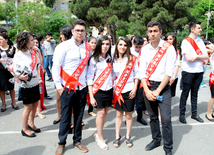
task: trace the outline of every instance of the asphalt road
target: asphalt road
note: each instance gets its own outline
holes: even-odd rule
[[[46,82],[49,95],[53,96],[53,100],[45,100],[45,106],[48,108],[42,112],[46,116],[45,120],[38,117],[35,118],[35,124],[43,131],[34,138],[28,138],[21,135],[22,124],[21,117],[23,109],[23,105],[21,101],[17,101],[18,96],[16,90],[16,102],[20,109],[21,110],[14,110],[11,106],[11,100],[8,95],[6,99],[7,109],[4,113],[0,112],[0,155],[54,155],[58,144],[58,132],[59,124],[53,126],[53,122],[57,115],[54,86],[53,82]],[[208,86],[200,89],[198,95],[198,114],[204,119],[205,123],[200,123],[192,119],[191,116],[190,99],[188,97],[186,117],[187,119],[187,124],[181,124],[178,119],[179,113],[179,100],[181,92],[178,83],[176,96],[172,99],[172,115],[173,135],[174,145],[173,154],[180,155],[213,155],[214,153],[213,141],[214,135],[213,136],[214,123],[210,122],[204,117],[207,109],[207,104],[210,98],[210,91]],[[111,154],[136,155],[140,154],[149,155],[164,155],[163,145],[151,151],[145,151],[145,147],[152,139],[149,125],[144,126],[136,122],[136,114],[133,112],[133,125],[131,134],[134,146],[132,148],[128,148],[125,144],[125,136],[126,130],[125,125],[123,122],[121,131],[122,143],[119,148],[114,148],[112,144],[115,138],[115,119],[116,113],[114,109],[110,108],[104,128],[104,137],[107,141],[110,150],[103,150],[98,147],[92,135],[96,132],[95,117],[92,117],[87,114],[87,108],[86,106],[84,116],[85,128],[83,131],[83,136],[82,143],[87,146],[89,150],[88,155],[107,155]],[[68,135],[67,142],[65,151],[65,155],[73,154],[77,155],[82,153],[73,147],[72,135]],[[204,81],[208,84],[209,74],[211,70],[209,65],[204,77]],[[148,115],[143,117],[149,122]],[[95,108],[93,112],[96,112]],[[179,76],[180,78],[180,71]]]

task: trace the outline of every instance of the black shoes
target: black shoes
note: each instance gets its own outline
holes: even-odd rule
[[[26,134],[23,130],[21,130],[22,136],[25,136],[30,138],[35,137],[36,137],[35,133],[33,133],[30,135]]]
[[[141,119],[137,119],[137,123],[138,122],[142,124],[145,125],[149,124],[142,118]]]
[[[214,118],[210,119],[207,117],[207,113],[205,116],[209,121],[214,122]]]
[[[61,119],[57,120],[59,121],[55,120],[53,122],[54,125],[60,122]]]
[[[50,78],[47,80],[45,81],[53,82],[53,80],[54,79]]]
[[[185,115],[180,115],[179,120],[181,123],[186,124],[187,123],[186,120]]]
[[[191,116],[191,118],[196,120],[197,121],[203,123],[205,121],[202,119],[197,115],[195,116]]]
[[[35,132],[36,133],[40,133],[41,131],[38,127],[35,131],[32,127],[29,126],[31,125],[28,125],[28,127],[30,130]]]
[[[145,148],[146,151],[148,151],[152,150],[157,147],[159,147],[161,142],[159,141],[151,140],[153,141],[149,143]]]
[[[5,112],[6,111],[6,107],[4,110],[2,107],[1,112]]]
[[[11,104],[12,108],[16,110],[17,110],[21,109],[17,106],[15,108],[11,102]]]

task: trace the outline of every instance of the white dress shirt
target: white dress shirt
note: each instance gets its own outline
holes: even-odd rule
[[[175,49],[173,45],[172,45],[170,46],[169,46],[166,52],[160,61],[156,69],[152,75],[150,76],[149,80],[160,82],[162,81],[165,75],[170,76],[170,77],[173,75],[175,63],[176,57],[176,53]],[[149,64],[159,49],[159,48],[163,46],[164,40],[160,39],[160,41],[158,46],[155,50],[151,45],[151,43],[148,44],[142,48],[142,52],[143,51],[141,54],[139,71],[141,80],[142,79],[145,78],[147,78],[145,73]]]
[[[59,44],[56,48],[54,53],[53,62],[52,73],[55,85],[57,89],[58,90],[64,87],[62,87],[63,84],[64,86],[66,82],[61,78],[60,73],[60,65],[67,74],[72,75],[72,74],[76,69],[85,57],[86,55],[86,51],[85,42],[83,42],[79,47],[75,42],[73,36],[72,38]],[[87,64],[78,80],[83,86],[84,87],[79,86],[75,86],[76,90],[81,90],[85,87],[87,86],[87,81],[86,77],[87,69]]]
[[[132,90],[134,87],[134,81],[135,79],[139,79],[138,64],[136,59],[136,61],[134,65],[133,69],[125,86],[122,91],[122,93],[125,93]],[[117,78],[116,80],[116,84],[117,84],[119,79],[127,64],[128,58],[126,54],[125,54],[122,60],[122,62],[119,61],[119,59],[115,59],[113,63],[113,69],[114,73]]]
[[[102,56],[99,56],[99,62],[96,62],[94,59],[94,57],[91,58],[89,64],[87,74],[87,79],[88,85],[93,85],[96,80],[103,71],[107,66],[107,64],[106,60],[111,59],[110,55],[108,55],[105,60]],[[111,71],[108,77],[100,88],[100,90],[107,91],[113,88],[114,80],[113,82],[113,77],[112,72],[114,71]]]
[[[32,63],[31,50],[27,50],[26,52],[23,52],[19,50],[19,51],[15,53],[13,60],[13,63],[14,65],[18,64],[29,65],[29,67]],[[26,81],[26,84],[28,85],[20,85],[20,87],[27,88],[31,88],[39,84],[39,80],[37,76],[37,64],[40,63],[40,59],[38,58],[38,54],[37,56],[37,60],[36,65],[33,71],[32,72],[32,76],[36,78],[32,78],[30,81]]]
[[[192,56],[197,55],[197,54],[191,44],[185,39],[182,42],[181,46],[182,54],[182,70],[187,72],[194,73],[199,73],[204,71],[203,68],[203,66],[202,61],[192,62],[187,61],[184,55],[184,54],[188,54]],[[201,38],[197,37],[197,39],[195,41],[202,53],[206,53],[207,51],[207,50],[203,41]]]
[[[210,58],[211,67],[213,74],[214,72],[214,53],[213,53]]]
[[[178,54],[178,55],[175,62],[175,66],[180,66],[180,54]],[[175,78],[175,79],[178,78],[178,73]],[[174,71],[173,74],[174,76]],[[176,53],[176,55],[177,55],[177,54]]]

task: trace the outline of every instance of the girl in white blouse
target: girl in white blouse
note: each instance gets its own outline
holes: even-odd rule
[[[112,103],[113,91],[113,86],[112,69],[111,48],[111,44],[109,38],[106,36],[101,36],[98,41],[93,55],[92,56],[89,62],[89,66],[87,74],[88,87],[89,91],[90,101],[91,105],[96,108],[97,112],[96,123],[97,131],[95,135],[94,134],[95,140],[96,140],[98,145],[101,149],[107,150],[109,149],[103,138],[103,127],[105,123],[107,115],[107,114]],[[99,90],[96,93],[95,90]],[[102,74],[107,73],[104,75]]]
[[[132,54],[131,56],[130,47],[130,41],[129,39],[125,37],[120,37],[116,44],[115,52],[113,58],[113,71],[117,78],[115,83],[116,85],[115,90],[117,90],[117,86],[120,81],[122,73],[123,73],[124,69],[129,68],[127,67],[130,63],[134,63],[133,67],[126,83],[121,83],[126,85],[123,88],[121,93],[123,100],[123,102],[121,99],[121,104],[119,104],[118,99],[115,103],[116,115],[116,125],[115,123],[116,129],[116,138],[114,142],[113,141],[114,147],[119,147],[120,143],[121,136],[120,135],[120,131],[122,123],[123,118],[123,114],[125,111],[126,121],[126,129],[127,127],[126,136],[126,143],[127,147],[132,147],[133,144],[131,140],[131,134],[130,136],[133,120],[132,116],[132,112],[134,109],[135,99],[137,88],[139,76],[138,73],[138,65],[136,59]]]
[[[33,36],[31,33],[27,32],[21,32],[21,33],[17,35],[17,46],[18,52],[15,54],[13,62],[14,66],[19,65],[27,65],[31,66],[32,72],[32,79],[29,79],[29,75],[25,73],[25,72],[15,78],[25,81],[25,85],[20,85],[23,98],[24,109],[22,114],[22,118],[23,128],[21,131],[22,135],[28,137],[33,137],[37,136],[34,134],[36,133],[41,132],[41,130],[35,126],[34,122],[35,114],[38,103],[40,99],[39,84],[39,79],[37,76],[37,66],[39,62],[40,64],[40,60],[35,51],[31,49],[34,48],[34,41]],[[35,133],[30,132],[30,130],[34,131]],[[29,119],[29,125],[28,122],[28,117]]]

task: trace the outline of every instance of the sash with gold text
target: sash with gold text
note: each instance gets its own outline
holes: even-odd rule
[[[93,96],[94,96],[104,83],[109,76],[112,70],[112,67],[110,63],[107,63],[107,66],[98,77],[95,81],[93,85]],[[90,102],[90,97],[88,93],[87,98],[87,103],[89,106]]]
[[[195,39],[190,38],[192,37],[187,37],[186,40],[191,44],[195,51],[197,55],[202,55],[202,53],[198,46],[194,40]]]
[[[156,69],[159,63],[165,54],[168,48],[171,44],[170,43],[166,41],[166,42],[163,43],[163,47],[160,47],[158,51],[156,53],[152,60],[150,62],[148,66],[145,75],[146,73],[146,77],[147,85],[150,86],[151,86],[149,82],[149,79]]]
[[[64,71],[61,65],[61,69],[60,73],[61,77],[66,83],[64,87],[64,88],[68,86],[69,86],[69,90],[68,93],[70,93],[70,91],[73,87],[73,89],[76,94],[76,91],[75,86],[78,85],[83,87],[83,85],[82,84],[78,82],[78,80],[85,68],[88,62],[90,56],[91,46],[87,43],[85,43],[86,49],[86,55],[85,57],[76,69],[72,74],[71,76]]]
[[[114,102],[114,109],[115,107],[117,102],[117,100],[120,105],[121,107],[121,104],[120,99],[124,104],[124,100],[121,94],[121,93],[127,82],[133,69],[135,62],[137,58],[134,56],[133,55],[133,60],[129,62],[130,63],[126,66],[119,79],[114,90],[114,97],[112,101],[113,104]]]

